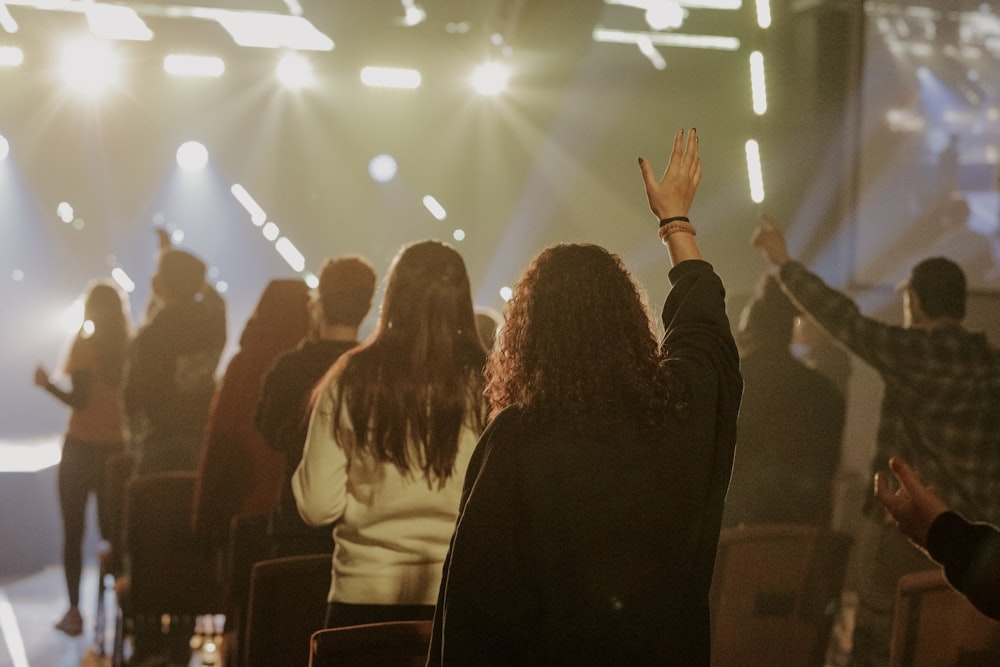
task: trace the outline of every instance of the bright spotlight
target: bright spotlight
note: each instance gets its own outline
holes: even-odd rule
[[[60,328],[68,333],[73,334],[79,331],[84,321],[84,302],[82,298],[78,298],[71,303],[63,312],[60,316]]]
[[[117,55],[108,43],[95,41],[90,39],[81,39],[67,45],[63,50],[60,67],[65,83],[77,92],[95,95],[118,83],[120,76],[120,63]]]
[[[427,195],[423,197],[422,202],[427,210],[438,220],[444,220],[447,215],[446,211],[442,205],[431,195]]]
[[[72,223],[75,217],[73,207],[67,202],[63,201],[58,204],[57,209],[57,215],[64,223],[68,224]]]
[[[0,135],[0,160],[4,160],[9,154],[9,143],[7,139],[2,135]]]
[[[262,228],[262,232],[265,238],[270,241],[275,241],[278,237],[280,233],[280,229],[275,223],[271,222],[267,222]]]
[[[12,46],[2,46],[0,49],[0,67],[15,67],[21,65],[24,59],[23,51],[20,48]]]
[[[452,234],[454,241],[461,241],[465,239],[466,233],[461,229],[455,229]]]
[[[135,289],[136,285],[129,275],[120,267],[115,267],[111,273],[113,279],[126,293],[132,293]]]
[[[208,161],[208,152],[204,145],[196,141],[188,141],[181,145],[177,150],[176,157],[178,165],[185,171],[197,171],[203,169],[206,165]]]
[[[382,183],[390,181],[395,177],[398,168],[396,160],[390,155],[386,154],[380,154],[375,156],[370,160],[368,168],[369,173],[372,179],[378,182]]]
[[[290,54],[283,57],[279,63],[276,70],[277,79],[287,88],[294,90],[315,85],[315,75],[309,61],[301,55],[295,54]]]
[[[371,87],[380,87],[410,89],[414,89],[420,86],[422,78],[419,71],[412,69],[367,66],[361,69],[361,80],[364,85]]]
[[[500,296],[505,302],[509,302],[513,295],[512,287],[507,286],[503,286],[499,291]]]
[[[685,11],[678,3],[671,0],[650,1],[645,13],[645,19],[648,25],[654,30],[663,30],[680,28],[683,24],[685,16]]]
[[[510,73],[508,68],[503,64],[494,62],[490,62],[479,66],[474,72],[472,78],[472,84],[476,91],[481,95],[488,96],[497,95],[505,90],[508,82]]]
[[[757,141],[751,139],[746,142],[745,148],[747,163],[750,192],[752,201],[756,203],[761,203],[764,199],[764,189],[760,156],[759,146]]]

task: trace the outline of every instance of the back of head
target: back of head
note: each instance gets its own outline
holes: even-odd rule
[[[496,411],[514,403],[543,409],[557,407],[570,420],[586,422],[609,406],[626,406],[630,414],[650,408],[659,367],[659,353],[642,293],[619,257],[593,244],[564,244],[547,248],[534,259],[515,286],[514,293],[505,310],[505,323],[487,364],[488,394]]]
[[[331,372],[339,377],[338,402],[333,411],[333,428],[336,439],[346,443],[341,407],[346,404],[352,425],[367,424],[367,429],[354,428],[354,445],[405,471],[421,470],[427,479],[442,482],[452,474],[461,430],[465,424],[474,424],[480,432],[485,422],[482,394],[481,369],[485,361],[485,352],[478,337],[474,320],[469,280],[462,257],[450,246],[437,241],[422,241],[402,248],[390,267],[379,323],[373,336],[363,345],[346,354]],[[422,453],[414,456],[408,442],[416,443]]]
[[[776,278],[770,274],[763,274],[759,280],[754,294],[742,311],[738,329],[738,333],[742,343],[753,345],[765,345],[786,348],[791,341],[795,319],[800,313],[780,287]]]
[[[84,322],[90,322],[93,328],[81,327],[79,336],[92,338],[96,344],[98,369],[102,376],[111,384],[117,384],[120,380],[122,370],[125,360],[131,329],[127,300],[116,286],[108,282],[98,281],[91,284],[88,290],[84,306]]]
[[[345,255],[339,257],[326,259],[321,269],[317,291],[322,308],[324,320],[327,324],[339,324],[358,327],[370,311],[376,286],[376,276],[372,265],[363,257],[356,255]]]
[[[921,308],[926,316],[933,319],[946,318],[960,321],[965,318],[967,293],[966,279],[963,271],[955,262],[943,257],[931,257],[920,262],[912,269],[906,284],[918,297]]]
[[[241,348],[246,349],[254,346],[277,353],[293,346],[307,334],[309,325],[308,300],[308,287],[302,279],[275,279],[268,283],[244,329],[240,341]]]
[[[175,248],[169,248],[162,251],[159,257],[157,275],[174,298],[181,300],[192,300],[204,283],[207,268],[204,262],[192,254]]]
[[[429,240],[415,243],[403,248],[394,260],[389,272],[377,335],[379,339],[398,350],[406,350],[410,359],[411,368],[424,365],[426,371],[433,373],[436,364],[453,365],[455,347],[466,347],[470,342],[481,349],[474,319],[469,279],[462,256],[450,246],[442,242]]]

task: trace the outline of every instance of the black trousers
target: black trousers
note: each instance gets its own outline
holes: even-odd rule
[[[108,457],[121,449],[121,444],[89,443],[67,438],[64,443],[58,474],[58,485],[64,537],[63,562],[68,595],[71,607],[79,606],[79,592],[82,567],[82,544],[85,527],[87,501],[91,492],[96,495],[99,521],[102,537],[108,533],[107,505],[105,495],[105,470]]]

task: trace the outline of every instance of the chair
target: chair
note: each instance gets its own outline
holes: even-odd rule
[[[317,554],[264,560],[255,564],[252,569],[242,662],[247,667],[269,667],[282,664],[304,666],[309,662],[310,640],[314,632],[324,628],[328,593],[331,581],[332,554]]]
[[[390,665],[397,667],[423,667],[426,663],[431,637],[433,621],[400,621],[321,630],[312,635],[309,667],[384,667]]]
[[[940,568],[901,576],[897,591],[890,648],[890,667],[926,667],[944,665],[967,667],[1000,665],[1000,623],[989,618],[979,612],[959,593],[949,586]]]
[[[193,629],[196,616],[222,613],[221,597],[216,575],[216,564],[210,549],[197,538],[191,526],[191,515],[196,473],[184,471],[140,475],[132,478],[127,485],[124,508],[123,541],[129,581],[121,599],[115,642],[116,665],[121,659],[124,632],[131,631],[135,638],[135,657],[142,654],[159,653],[162,646],[183,651],[190,639],[190,634],[178,636],[176,626]],[[169,641],[161,629],[163,616],[172,617],[174,630]]]
[[[789,667],[823,665],[828,641],[837,609],[852,540],[849,534],[796,524],[762,524],[728,528],[721,531],[711,594],[712,624],[712,664],[721,666],[740,665],[744,667],[781,665]]]

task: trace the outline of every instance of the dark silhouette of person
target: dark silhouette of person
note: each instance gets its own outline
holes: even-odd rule
[[[701,175],[697,133],[692,129],[686,138],[678,131],[664,176],[657,180],[648,161],[640,161],[650,208],[661,222],[659,234],[669,253],[671,290],[661,313],[666,335],[658,344],[641,291],[619,257],[595,244],[561,244],[544,249],[522,274],[505,309],[505,323],[487,362],[487,394],[495,415],[477,447],[466,478],[462,506],[442,580],[428,665],[709,665],[710,655],[709,593],[736,436],[736,420],[742,387],[737,350],[726,315],[724,286],[711,265],[702,258],[687,214]]]
[[[255,416],[255,423],[265,443],[282,457],[284,469],[276,504],[271,513],[268,529],[271,555],[276,557],[333,552],[332,526],[309,527],[299,516],[291,486],[291,478],[299,464],[307,435],[311,398],[314,388],[340,356],[358,345],[359,328],[371,309],[377,281],[375,272],[369,261],[359,255],[345,255],[325,260],[320,271],[318,288],[312,294],[310,304],[312,331],[296,348],[281,355],[266,374]]]
[[[121,407],[121,380],[131,332],[126,300],[114,284],[96,281],[89,288],[84,302],[83,323],[75,337],[63,370],[70,378],[71,388],[67,391],[52,383],[45,369],[40,366],[35,371],[35,383],[71,408],[58,474],[58,484],[64,536],[63,563],[70,608],[55,627],[70,636],[79,636],[83,630],[83,619],[79,609],[82,554],[87,499],[92,492],[96,495],[100,529],[103,536],[108,536],[112,529],[106,503],[105,467],[109,457],[125,449],[124,418]]]
[[[206,266],[201,259],[185,251],[169,247],[161,250],[152,286],[158,304],[148,322],[140,328],[130,347],[123,380],[123,401],[131,437],[131,445],[137,460],[136,469],[139,474],[175,470],[196,470],[204,429],[215,388],[215,374],[226,340],[226,315],[224,301],[212,287],[205,282]]]
[[[724,512],[724,525],[771,523],[798,523],[821,527],[828,526],[832,510],[832,487],[841,455],[841,441],[845,415],[845,399],[830,380],[806,366],[792,355],[790,345],[798,311],[781,289],[773,275],[765,274],[759,280],[755,294],[742,313],[737,339],[741,352],[741,370],[744,380],[744,391],[738,422],[736,454]]]

